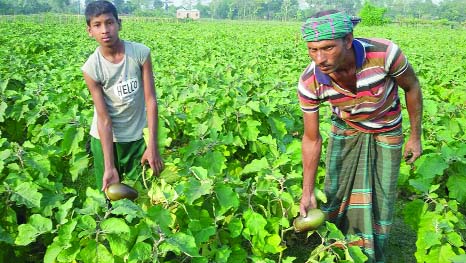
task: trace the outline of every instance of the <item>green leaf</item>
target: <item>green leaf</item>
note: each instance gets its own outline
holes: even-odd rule
[[[233,218],[228,224],[228,229],[230,232],[230,237],[233,238],[240,236],[243,229],[243,224],[241,220],[237,218]]]
[[[118,256],[122,257],[129,253],[130,246],[129,248],[130,241],[129,243],[130,235],[128,234],[107,234],[106,237],[110,246],[112,254]]]
[[[42,196],[42,194],[38,192],[38,187],[36,184],[29,182],[23,182],[14,189],[14,193],[11,198],[11,200],[16,202],[18,206],[19,205],[24,205],[28,207],[29,208],[38,208],[40,207],[40,203]]]
[[[449,192],[449,197],[455,199],[459,202],[462,203],[466,203],[466,187],[464,187],[466,184],[466,174],[451,174],[448,178],[446,185],[447,185]]]
[[[133,202],[127,199],[122,199],[112,203],[113,208],[111,212],[116,215],[123,215],[128,222],[131,223],[133,219],[138,218],[142,218],[146,215],[145,214],[141,207]]]
[[[362,263],[367,261],[368,259],[368,258],[363,252],[361,248],[357,246],[349,246],[348,249],[350,255],[353,260],[354,263]]]
[[[461,247],[465,244],[464,243],[462,240],[462,236],[455,232],[451,232],[446,235],[446,236],[449,243],[456,247]]]
[[[81,153],[75,154],[70,161],[70,166],[69,173],[70,171],[72,181],[74,182],[77,180],[78,176],[88,169],[89,162],[89,158],[87,154],[88,153],[82,152]]]
[[[67,130],[65,131],[64,136],[61,147],[64,152],[69,155],[73,152],[77,151],[81,151],[80,142],[83,141],[85,133],[83,127],[69,126]]]
[[[123,219],[117,218],[109,218],[104,220],[101,224],[101,229],[105,232],[103,233],[112,234],[129,234],[130,232],[129,226],[126,223]]]
[[[267,223],[266,219],[260,214],[252,211],[248,210],[244,212],[243,217],[245,220],[245,227],[249,230],[251,235],[257,235],[260,231],[264,229]]]
[[[255,120],[248,119],[247,121],[242,121],[240,125],[240,133],[246,140],[251,141],[256,141],[259,134],[259,130],[257,127],[261,125],[261,123]]]
[[[237,208],[239,205],[239,198],[237,193],[233,191],[233,189],[229,186],[225,184],[219,184],[215,186],[214,191],[217,195],[217,199],[221,207],[220,211],[218,211],[218,214],[221,215],[231,208]]]
[[[456,255],[450,258],[451,262],[454,263],[462,263],[466,262],[466,254],[461,254],[463,255]]]
[[[416,173],[422,176],[423,178],[428,179],[432,179],[437,175],[441,175],[443,174],[445,169],[449,166],[447,162],[444,160],[440,154],[425,154],[427,155],[422,155],[417,162],[418,166],[416,170]]]
[[[57,257],[64,248],[64,246],[63,245],[58,243],[59,242],[53,242],[52,244],[48,246],[44,256],[44,263],[55,263]]]
[[[52,221],[48,218],[43,217],[39,214],[33,214],[29,219],[27,224],[23,224],[18,227],[18,236],[16,237],[15,244],[21,246],[25,246],[36,240],[36,237],[44,233],[52,230]]]
[[[0,242],[4,242],[8,244],[13,244],[14,242],[14,240],[12,236],[0,225]]]
[[[222,172],[226,167],[226,159],[224,155],[218,151],[210,151],[205,154],[204,155],[197,158],[196,165],[199,165],[203,167],[208,167],[209,174],[221,174]]]
[[[24,160],[25,165],[26,163],[26,167],[32,171],[36,171],[45,176],[48,176],[51,170],[51,166],[50,161],[48,156],[41,153],[37,153],[32,151],[28,151],[26,155],[25,153]]]
[[[114,258],[113,256],[102,243],[98,243],[94,240],[89,240],[88,244],[80,251],[79,255],[80,255],[83,262],[90,263],[101,263],[103,262],[108,263],[112,263],[114,262]]]
[[[258,172],[264,169],[270,168],[266,158],[264,157],[260,159],[254,159],[251,163],[246,165],[242,171],[241,174],[245,174]]]
[[[25,246],[35,241],[36,237],[38,236],[38,232],[37,231],[32,225],[28,224],[23,224],[18,227],[18,236],[16,237],[15,244],[19,246]]]
[[[189,256],[194,257],[199,256],[198,248],[197,248],[194,237],[186,234],[184,233],[180,232],[176,233],[172,236],[166,239],[166,242],[171,245],[177,248],[181,251]]]
[[[440,245],[441,244],[440,240],[443,236],[439,233],[431,231],[421,231],[423,232],[418,232],[418,238],[416,244],[419,248],[426,249],[426,250],[436,245]]]
[[[184,193],[185,191],[186,200],[189,205],[190,205],[199,198],[204,195],[208,195],[211,194],[213,188],[212,183],[210,180],[204,180],[201,182],[192,177],[188,179],[188,180],[185,184]]]
[[[226,246],[224,246],[216,250],[215,255],[215,262],[218,263],[227,263],[230,255],[232,252],[230,248]]]
[[[157,206],[153,206],[148,209],[147,214],[148,223],[151,227],[160,226],[160,227],[165,234],[171,233],[169,226],[173,224],[173,219],[170,215],[170,211],[164,208],[160,205],[155,205]]]
[[[426,205],[423,200],[417,199],[416,199],[412,201],[406,204],[406,205],[403,209],[404,220],[406,224],[408,224],[412,229],[416,231],[419,227],[420,219],[422,216],[424,208]]]
[[[71,247],[69,244],[68,246],[70,246],[65,249],[64,249],[58,254],[57,259],[60,262],[74,262],[76,258],[76,257],[80,251],[80,248],[79,243],[75,242],[71,243]]]
[[[55,215],[55,219],[56,219],[58,224],[63,224],[67,222],[66,217],[68,214],[68,213],[73,206],[73,203],[76,198],[76,196],[69,198],[64,204],[63,204],[58,207],[58,210],[56,214]]]
[[[152,255],[152,249],[151,245],[148,244],[143,242],[139,242],[134,245],[129,254],[128,259],[128,263],[132,263],[145,262],[151,259]]]

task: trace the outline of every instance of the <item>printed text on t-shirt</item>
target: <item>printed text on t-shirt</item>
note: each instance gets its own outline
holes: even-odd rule
[[[137,78],[133,78],[121,82],[116,85],[114,91],[117,96],[122,99],[126,97],[131,95],[133,93],[138,89],[138,83]]]

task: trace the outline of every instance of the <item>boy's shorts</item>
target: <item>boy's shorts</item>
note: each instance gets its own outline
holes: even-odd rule
[[[141,140],[130,142],[114,142],[114,155],[115,165],[120,177],[120,182],[125,179],[136,180],[142,173],[141,159],[144,153],[146,146],[144,139],[139,139]],[[100,140],[93,137],[91,137],[91,149],[94,159],[94,166],[96,182],[96,186],[99,191],[102,187],[102,183],[104,171],[104,159],[101,142]]]

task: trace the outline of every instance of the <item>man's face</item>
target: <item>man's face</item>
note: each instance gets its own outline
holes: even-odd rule
[[[119,38],[118,33],[120,29],[120,22],[111,14],[105,14],[107,13],[94,17],[90,20],[90,24],[87,29],[90,36],[96,39],[97,42],[102,46],[111,46],[117,42]]]
[[[339,39],[333,40],[325,40],[313,42],[307,42],[308,52],[310,57],[324,74],[329,74],[333,72],[338,71],[344,62],[345,58],[347,54],[350,50],[352,41],[351,43],[347,37]]]

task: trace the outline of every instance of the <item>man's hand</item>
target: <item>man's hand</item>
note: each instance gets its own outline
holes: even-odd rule
[[[314,193],[309,193],[307,194],[303,194],[303,195],[300,202],[300,213],[302,217],[306,217],[307,213],[310,209],[317,208],[317,203],[316,198]]]
[[[422,149],[421,140],[418,138],[413,138],[411,135],[405,146],[404,152],[403,156],[407,163],[410,164],[414,163],[420,156],[422,153]]]
[[[147,162],[153,171],[156,175],[160,174],[164,167],[164,165],[161,157],[158,150],[154,147],[148,147],[145,151],[143,155],[141,160],[141,164],[143,165]]]
[[[103,177],[103,185],[101,190],[104,191],[105,191],[110,184],[117,183],[120,181],[119,178],[118,172],[116,168],[111,168],[113,169],[105,169]]]

